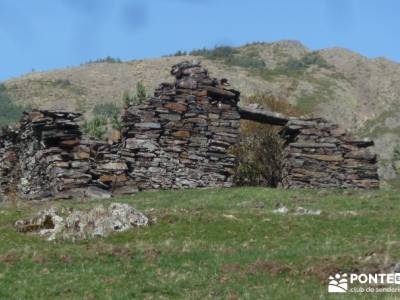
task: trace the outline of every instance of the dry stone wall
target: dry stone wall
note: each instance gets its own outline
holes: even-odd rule
[[[17,157],[18,147],[17,140],[18,134],[18,130],[13,129],[9,128],[5,128],[0,138],[0,200],[7,199],[14,194],[16,194],[16,190],[12,187],[16,187],[20,173],[19,168],[15,167],[18,163],[18,155]]]
[[[173,67],[171,72],[176,78],[175,84],[164,83],[155,91],[155,96],[143,105],[131,106],[124,111],[123,118],[123,147],[120,155],[128,164],[128,173],[131,183],[141,189],[149,189],[218,186],[231,186],[233,182],[233,168],[235,164],[235,156],[228,154],[228,149],[237,142],[239,133],[240,119],[237,106],[240,92],[227,88],[227,81],[210,78],[207,71],[198,64],[185,62]]]
[[[207,71],[198,62],[184,62],[172,67],[171,74],[176,78],[174,83],[162,83],[151,98],[139,105],[127,105],[122,114],[122,140],[118,143],[110,144],[104,141],[93,140],[83,136],[79,124],[80,113],[37,110],[25,113],[17,126],[5,129],[0,137],[0,199],[16,194],[28,199],[46,198],[93,197],[108,197],[121,194],[130,194],[140,190],[186,188],[218,186],[228,187],[233,185],[233,171],[237,160],[228,150],[238,141],[240,120],[244,118],[284,126],[281,133],[287,144],[284,155],[283,186],[288,188],[299,187],[313,188],[322,187],[360,188],[375,188],[379,186],[377,171],[376,156],[367,149],[372,143],[352,138],[336,126],[322,119],[290,119],[274,113],[257,109],[238,108],[239,92],[230,88],[227,79],[220,80],[210,77]]]
[[[308,188],[379,188],[379,179],[377,169],[377,156],[367,149],[374,144],[372,141],[355,139],[337,126],[323,119],[292,119],[286,124],[281,133],[283,137],[287,140],[287,144],[284,154],[284,164],[282,186],[289,188],[299,187]]]

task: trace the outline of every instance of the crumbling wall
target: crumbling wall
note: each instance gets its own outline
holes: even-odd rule
[[[0,137],[0,201],[3,199],[8,199],[9,195],[16,194],[16,187],[18,180],[20,176],[20,171],[18,167],[18,146],[17,142],[18,134],[18,130],[6,127],[3,131],[2,135]]]
[[[90,168],[89,151],[85,146],[80,143],[82,134],[76,119],[81,115],[75,113],[51,111],[37,111],[36,110],[24,114],[20,122],[19,137],[18,141],[19,147],[18,155],[19,159],[19,166],[21,173],[18,188],[21,194],[28,198],[38,198],[49,197],[57,195],[61,197],[66,191],[72,191],[86,186],[90,183],[92,178],[89,172]]]
[[[283,171],[282,186],[288,188],[300,187],[305,188],[379,188],[379,179],[377,169],[377,156],[369,151],[368,147],[373,145],[373,141],[355,139],[337,126],[323,119],[295,119],[289,120],[282,131],[282,136],[288,141],[284,153],[284,166]]]
[[[227,88],[227,80],[217,80],[208,76],[208,72],[197,63],[184,62],[173,67],[171,72],[176,78],[175,84],[164,83],[157,89],[153,98],[141,105],[128,107],[123,113],[123,147],[120,155],[128,164],[129,185],[134,185],[143,190],[148,189],[217,186],[231,186],[233,182],[233,168],[235,164],[235,157],[227,152],[229,147],[237,142],[239,133],[240,119],[237,104],[240,92]]]
[[[19,124],[12,129],[6,129],[0,137],[0,199],[15,192],[28,199],[52,197],[62,198],[87,196],[108,197],[112,194],[128,194],[141,190],[220,186],[233,186],[233,171],[236,161],[235,157],[229,153],[229,148],[237,142],[241,117],[283,126],[281,134],[287,142],[284,153],[282,186],[289,188],[299,187],[314,188],[326,187],[343,188],[379,188],[376,158],[367,148],[373,144],[369,141],[361,141],[351,137],[335,125],[321,119],[293,119],[263,110],[238,108],[239,92],[229,88],[228,80],[211,78],[198,62],[184,62],[173,67],[171,73],[176,79],[173,84],[163,83],[155,92],[154,97],[139,105],[130,105],[124,109],[122,116],[122,143],[112,144],[83,137],[78,122],[81,114],[66,112],[35,110],[24,114]]]

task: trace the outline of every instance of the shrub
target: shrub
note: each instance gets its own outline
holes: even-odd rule
[[[285,62],[280,64],[276,68],[272,69],[261,69],[258,74],[267,80],[271,80],[277,76],[287,76],[296,78],[301,77],[308,68],[312,66],[316,66],[320,68],[331,68],[334,66],[329,65],[323,57],[319,53],[315,52],[311,52],[299,59],[292,58]]]
[[[92,112],[95,117],[99,117],[107,119],[106,120],[106,124],[111,124],[113,128],[118,130],[121,129],[121,123],[120,116],[121,108],[119,108],[116,104],[112,103],[105,103],[103,104],[99,104],[95,106]]]
[[[147,98],[147,94],[146,89],[144,85],[141,81],[139,81],[136,86],[136,96],[134,98],[134,102],[139,103],[139,104],[144,102]]]
[[[222,59],[233,56],[234,54],[238,53],[238,50],[232,47],[228,46],[219,46],[212,49],[206,49],[206,48],[194,50],[189,53],[190,55],[197,56],[202,56],[211,59]]]
[[[16,104],[10,99],[6,93],[6,88],[4,84],[0,84],[0,108],[1,106],[0,113],[0,127],[3,127],[14,123],[18,121],[20,118],[24,109],[24,108]]]
[[[104,63],[122,63],[122,60],[118,58],[116,58],[109,56],[104,57],[106,58],[100,58],[93,61],[91,60],[85,63],[86,64]]]
[[[125,106],[127,106],[131,105],[132,102],[133,104],[134,99],[132,95],[131,95],[129,91],[125,90],[123,93],[122,97],[122,101]]]
[[[120,113],[120,109],[116,104],[112,103],[103,103],[105,104],[100,104],[96,105],[93,109],[93,114],[97,116],[104,116],[108,118],[112,118],[111,117],[119,114]]]
[[[108,129],[106,127],[108,123],[106,116],[99,115],[94,117],[90,120],[89,121],[85,121],[83,128],[84,132],[91,137],[101,139]]]
[[[122,96],[122,100],[125,106],[136,105],[138,105],[142,103],[146,100],[148,96],[147,95],[146,89],[144,85],[140,80],[136,85],[136,91],[135,95],[131,95],[128,91],[124,91],[123,95]]]
[[[209,59],[214,59],[212,60],[218,59],[223,60],[225,64],[247,68],[254,68],[259,69],[265,68],[265,63],[257,54],[251,53],[242,53],[237,49],[227,46],[220,46],[213,49],[207,49],[205,48],[191,51],[190,55],[198,56],[202,56]]]
[[[276,187],[281,182],[282,164],[282,159],[284,144],[284,140],[279,136],[280,127],[248,121],[242,121],[240,129],[240,139],[238,144],[233,147],[232,152],[237,158],[237,165],[235,171],[234,180],[237,185],[256,185]],[[289,116],[295,116],[299,113],[288,102],[266,94],[257,94],[247,99],[247,103],[257,103],[273,111],[282,113]]]
[[[176,52],[173,56],[186,56],[187,54],[187,52],[186,51],[182,51],[180,50]]]
[[[233,154],[237,156],[238,161],[236,166],[234,179],[236,184],[241,185],[251,185],[276,187],[281,180],[283,141],[278,134],[279,128],[267,125],[260,124],[249,121],[242,121],[241,128],[241,135],[239,143],[233,148]]]

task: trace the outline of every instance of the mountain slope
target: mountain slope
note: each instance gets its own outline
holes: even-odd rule
[[[394,149],[400,142],[400,65],[382,58],[370,59],[345,49],[335,48],[314,51],[310,51],[300,43],[295,41],[282,41],[273,43],[256,43],[237,48],[222,47],[223,49],[193,51],[192,55],[163,57],[158,59],[123,62],[107,62],[86,64],[78,67],[39,73],[33,73],[17,78],[5,82],[7,94],[15,101],[35,107],[86,111],[88,115],[95,104],[111,102],[121,103],[121,95],[125,90],[134,91],[135,84],[142,80],[148,91],[152,91],[160,82],[173,80],[169,73],[170,66],[185,59],[200,59],[214,77],[227,77],[233,86],[241,91],[244,96],[260,92],[265,92],[286,100],[295,105],[305,114],[322,116],[360,135],[374,138],[376,142],[376,150],[380,154],[382,163],[381,173],[386,178],[394,177],[393,160]]]

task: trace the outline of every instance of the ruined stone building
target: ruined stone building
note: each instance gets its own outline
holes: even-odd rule
[[[208,71],[195,62],[184,62],[173,67],[171,73],[176,79],[174,84],[162,83],[151,98],[143,104],[126,107],[122,114],[122,141],[114,144],[89,139],[82,134],[78,121],[80,113],[35,110],[25,113],[17,127],[5,129],[0,137],[0,196],[15,194],[29,199],[55,197],[61,198],[115,194],[129,194],[139,190],[208,187],[228,187],[233,185],[233,172],[236,160],[228,149],[238,141],[241,118],[282,126],[282,136],[286,141],[282,187],[306,187],[375,188],[379,186],[376,156],[367,149],[373,142],[354,139],[335,125],[321,119],[299,119],[289,118],[264,110],[238,107],[240,93],[229,87],[226,79],[218,80],[209,76]]]

